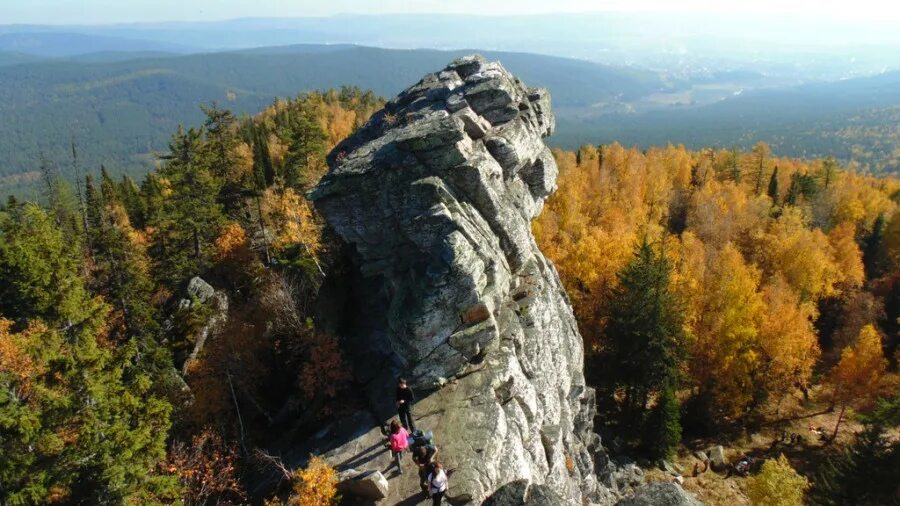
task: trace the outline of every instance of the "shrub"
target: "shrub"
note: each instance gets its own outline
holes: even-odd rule
[[[809,486],[808,480],[793,469],[783,454],[776,459],[767,460],[763,465],[760,473],[749,480],[748,487],[748,495],[753,505],[774,506],[802,506],[805,493]]]

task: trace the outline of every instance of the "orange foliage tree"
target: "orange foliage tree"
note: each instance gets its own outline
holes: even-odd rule
[[[846,347],[842,352],[840,361],[831,372],[829,381],[833,388],[834,401],[840,405],[840,411],[832,436],[832,440],[836,437],[847,406],[851,403],[863,405],[872,401],[878,392],[878,386],[887,368],[887,360],[883,357],[881,338],[874,326],[866,325],[860,332],[856,345]]]
[[[200,433],[194,436],[189,445],[177,440],[171,447],[166,471],[178,475],[183,488],[182,501],[187,506],[201,506],[209,504],[229,505],[234,504],[246,504],[248,497],[238,478],[237,471],[238,451],[236,445],[226,443],[219,432],[210,427],[205,427]]]
[[[291,506],[330,506],[337,503],[337,472],[320,457],[312,456],[306,468],[296,471],[294,480],[293,493],[288,503]]]

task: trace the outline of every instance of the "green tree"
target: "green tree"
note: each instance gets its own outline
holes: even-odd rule
[[[679,300],[670,289],[671,266],[664,254],[655,250],[645,237],[637,247],[633,259],[618,275],[619,285],[614,291],[611,303],[609,320],[605,332],[607,347],[605,365],[616,373],[611,377],[614,388],[622,392],[623,423],[635,436],[642,437],[641,446],[649,453],[664,455],[669,453],[679,437],[678,409],[674,394],[683,344],[683,317]],[[655,406],[649,406],[653,397],[658,397]]]
[[[817,474],[811,494],[816,504],[835,505],[853,504],[862,506],[890,504],[895,500],[899,491],[896,478],[900,473],[900,443],[887,435],[891,429],[900,426],[900,392],[890,398],[881,400],[872,414],[863,418],[864,430],[856,435],[854,442],[847,450],[826,460]]]
[[[305,189],[311,184],[315,183],[315,178],[312,172],[318,170],[325,153],[327,136],[312,112],[305,109],[291,113],[287,126],[290,141],[287,155],[284,163],[283,176],[285,184],[289,187],[301,189]]]
[[[863,243],[863,261],[866,273],[868,279],[877,278],[881,274],[884,268],[884,249],[885,235],[888,225],[883,214],[880,214],[873,223],[871,231],[865,239]],[[892,222],[897,221],[892,218]]]
[[[154,229],[152,251],[156,264],[156,277],[166,286],[175,287],[187,279],[202,272],[211,265],[212,245],[225,221],[224,211],[219,201],[222,180],[215,175],[210,167],[219,162],[209,159],[210,150],[205,150],[202,131],[179,129],[173,137],[169,153],[162,158],[165,163],[157,179],[150,185],[150,198],[156,200],[158,207],[150,218],[150,226]]]
[[[171,405],[154,393],[154,379],[136,359],[139,345],[131,339],[114,346],[108,346],[109,308],[102,299],[91,295],[84,285],[78,244],[73,244],[47,213],[33,204],[24,204],[0,214],[0,283],[3,287],[0,323],[0,446],[0,502],[11,505],[56,502],[91,504],[120,504],[129,498],[153,491],[157,494],[171,485],[171,479],[152,472],[164,456]]]
[[[54,222],[50,215],[36,205],[29,203],[11,205],[0,216],[0,297],[0,314],[20,320],[41,319],[51,324],[70,325],[74,323],[74,317],[82,312],[81,305],[87,297],[87,293],[78,276],[81,253],[80,244],[74,243]]]
[[[778,167],[776,166],[771,176],[768,185],[767,195],[771,198],[774,205],[778,205],[780,200],[779,192],[778,175]]]

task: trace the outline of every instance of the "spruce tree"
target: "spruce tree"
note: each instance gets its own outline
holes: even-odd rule
[[[633,259],[618,275],[619,285],[613,294],[606,334],[608,346],[606,359],[613,376],[614,388],[623,392],[621,425],[633,436],[642,439],[640,444],[648,454],[667,455],[679,438],[678,409],[674,394],[678,379],[678,367],[683,345],[683,316],[678,298],[670,289],[671,265],[663,253],[655,251],[646,237],[638,246]]]
[[[873,279],[880,276],[884,266],[882,245],[883,245],[886,226],[886,221],[884,215],[880,214],[874,222],[870,233],[865,239],[863,245],[863,261],[867,279]]]
[[[201,274],[211,265],[212,244],[225,220],[225,214],[219,198],[223,182],[213,172],[213,166],[219,162],[210,158],[215,149],[205,149],[202,132],[179,129],[170,143],[170,152],[162,158],[165,162],[158,177],[149,180],[148,196],[153,203],[147,205],[152,209],[149,223],[156,231],[154,235],[153,254],[157,261],[155,268],[157,279],[166,286],[173,289],[191,277]]]
[[[140,496],[161,493],[172,486],[170,478],[154,475],[154,470],[164,457],[171,405],[156,393],[154,379],[135,358],[139,348],[133,339],[113,345],[108,341],[109,305],[88,291],[82,279],[81,245],[71,241],[67,233],[46,211],[33,204],[23,204],[0,214],[0,348],[16,358],[11,367],[0,367],[0,495],[0,504],[45,504],[53,494],[58,502],[70,504],[122,504]]]
[[[778,173],[778,167],[776,166],[770,178],[768,186],[767,194],[771,199],[774,205],[778,205],[780,198],[779,194]]]

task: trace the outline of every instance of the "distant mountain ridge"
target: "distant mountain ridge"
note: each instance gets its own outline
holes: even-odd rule
[[[461,55],[477,51],[499,61],[531,85],[550,88],[558,118],[558,131],[548,142],[563,147],[618,141],[626,145],[686,144],[689,148],[748,146],[761,139],[770,143],[778,154],[799,157],[834,156],[874,172],[900,172],[900,132],[894,127],[900,119],[900,71],[870,77],[780,89],[743,91],[728,71],[709,74],[718,90],[738,89],[726,99],[702,97],[708,78],[679,83],[653,72],[604,65],[588,61],[525,53],[465,50],[395,50],[345,44],[302,44],[184,55],[148,50],[111,50],[66,57],[43,57],[0,51],[0,181],[0,193],[20,192],[33,186],[41,159],[63,166],[70,164],[72,139],[77,143],[81,167],[95,171],[102,163],[113,173],[141,174],[154,165],[154,154],[165,150],[169,137],[177,125],[197,126],[203,119],[199,105],[216,102],[239,113],[253,114],[280,97],[346,85],[369,89],[382,96],[392,96],[423,73]],[[738,79],[761,79],[761,74],[739,73]]]
[[[18,32],[6,33],[0,32],[0,51],[22,53],[36,56],[49,57],[67,57],[92,53],[116,51],[131,52],[137,51],[181,53],[196,52],[197,49],[179,44],[162,41],[145,40],[137,38],[110,36],[72,32]]]
[[[381,96],[392,96],[426,71],[471,51],[393,50],[347,45],[301,45],[181,56],[143,57],[134,52],[94,53],[95,62],[90,55],[63,59],[45,59],[0,67],[0,113],[6,120],[0,124],[0,190],[21,183],[21,174],[35,171],[41,157],[60,164],[68,163],[71,139],[75,139],[83,166],[93,169],[104,163],[113,172],[143,172],[153,165],[153,152],[164,151],[169,136],[178,124],[195,125],[203,120],[199,105],[215,101],[240,113],[255,113],[279,97],[288,97],[304,91],[334,88],[345,85],[371,89]],[[485,56],[499,60],[531,84],[553,88],[557,105],[579,107],[590,103],[640,96],[664,86],[657,74],[616,68],[585,61],[538,55],[484,51]]]

